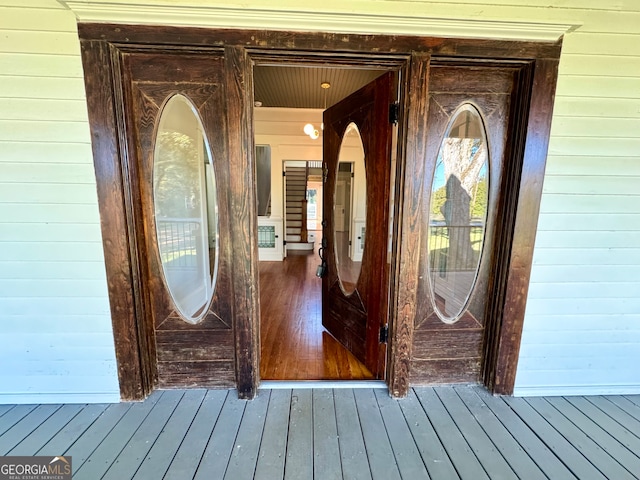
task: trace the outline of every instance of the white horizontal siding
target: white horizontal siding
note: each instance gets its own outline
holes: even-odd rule
[[[639,2],[602,2],[599,8],[608,8],[608,12],[574,9],[575,20],[584,24],[578,31],[565,37],[546,175],[516,385],[517,395],[622,393],[640,391],[640,303],[640,155],[640,35]]]
[[[3,347],[0,351],[0,402],[97,402],[118,400],[119,392],[99,222],[99,217],[79,47],[73,14],[53,0],[4,1],[0,1],[0,336]]]

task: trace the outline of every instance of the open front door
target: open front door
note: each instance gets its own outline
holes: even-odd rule
[[[323,165],[325,173],[325,192],[323,204],[326,271],[323,280],[322,315],[324,327],[362,362],[377,379],[384,376],[386,345],[380,342],[380,330],[387,324],[389,271],[387,259],[389,228],[389,199],[393,126],[390,120],[390,107],[394,100],[395,74],[389,71],[324,112]],[[345,193],[347,184],[351,184],[350,195]]]

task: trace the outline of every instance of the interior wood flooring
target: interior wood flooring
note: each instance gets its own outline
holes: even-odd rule
[[[321,294],[321,280],[315,274],[319,261],[317,254],[291,254],[282,262],[260,262],[261,353],[260,372],[262,380],[344,380],[373,379],[371,372],[327,332],[322,325]]]

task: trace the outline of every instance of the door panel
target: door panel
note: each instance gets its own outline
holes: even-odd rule
[[[389,197],[392,135],[393,129],[389,119],[389,106],[394,101],[395,73],[388,72],[324,112],[323,163],[327,173],[323,206],[324,225],[323,236],[327,243],[326,253],[327,271],[323,279],[323,324],[328,331],[365,364],[375,377],[382,378],[384,374],[386,347],[379,342],[379,330],[387,321],[388,272],[387,259],[387,247],[389,216]],[[337,188],[339,155],[344,136],[350,124],[355,124],[362,140],[366,181],[366,238],[359,276],[355,285],[350,285],[351,294],[345,294],[339,279],[336,255],[336,232],[342,229],[334,210]],[[341,258],[348,256],[351,248],[341,250]],[[344,219],[344,225],[348,221],[351,229],[352,219]]]
[[[429,75],[429,105],[427,123],[428,136],[425,161],[427,168],[422,195],[427,208],[423,208],[420,258],[416,324],[414,333],[411,378],[414,382],[433,383],[475,382],[480,380],[484,335],[485,315],[492,296],[490,284],[494,267],[494,247],[499,219],[501,215],[500,206],[505,157],[508,153],[510,114],[517,69],[491,66],[462,66],[432,65]],[[438,210],[438,199],[431,195],[435,169],[442,142],[453,115],[463,104],[480,113],[485,130],[488,149],[488,204],[483,246],[474,286],[461,313],[453,318],[439,315],[436,306],[442,311],[447,299],[442,289],[432,288],[435,282],[429,279],[429,266],[437,264],[436,253],[441,253],[432,244],[441,234],[451,241],[454,229],[444,222],[437,224],[430,220],[430,214]],[[444,282],[447,273],[445,268],[436,275],[442,275]],[[435,255],[429,258],[429,247]],[[441,250],[448,253],[450,246]],[[473,223],[469,217],[469,226]]]
[[[140,209],[139,228],[143,233],[144,244],[140,249],[144,252],[142,277],[147,301],[146,314],[147,324],[155,341],[155,357],[157,368],[157,382],[160,387],[221,386],[232,386],[235,382],[231,301],[232,297],[228,203],[229,187],[228,168],[224,167],[227,160],[224,78],[224,56],[208,54],[198,55],[161,53],[155,54],[124,54],[125,76],[130,86],[127,119],[133,134],[130,140],[130,152],[137,158],[137,170],[132,176],[134,180],[133,191],[138,192]],[[218,260],[212,299],[196,324],[183,317],[174,303],[167,287],[159,250],[154,200],[154,154],[159,118],[166,101],[179,94],[187,98],[199,118],[209,145],[211,161],[206,170],[213,169],[216,190],[218,223],[217,252],[211,252]],[[211,208],[213,203],[210,197],[207,205],[199,205],[202,209]],[[184,204],[196,201],[185,195]],[[185,257],[185,251],[179,251],[176,257]],[[183,178],[186,183],[191,179],[185,174]],[[178,268],[192,268],[187,263]],[[185,241],[189,240],[189,232],[185,232]]]

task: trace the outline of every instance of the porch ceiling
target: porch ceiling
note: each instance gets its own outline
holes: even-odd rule
[[[316,67],[288,66],[259,66],[254,67],[254,83],[255,101],[260,103],[265,107],[278,107],[323,109],[331,106],[376,78],[384,72],[380,70]],[[326,105],[325,102],[325,91],[320,84],[324,82],[329,82],[331,86],[326,91]]]

